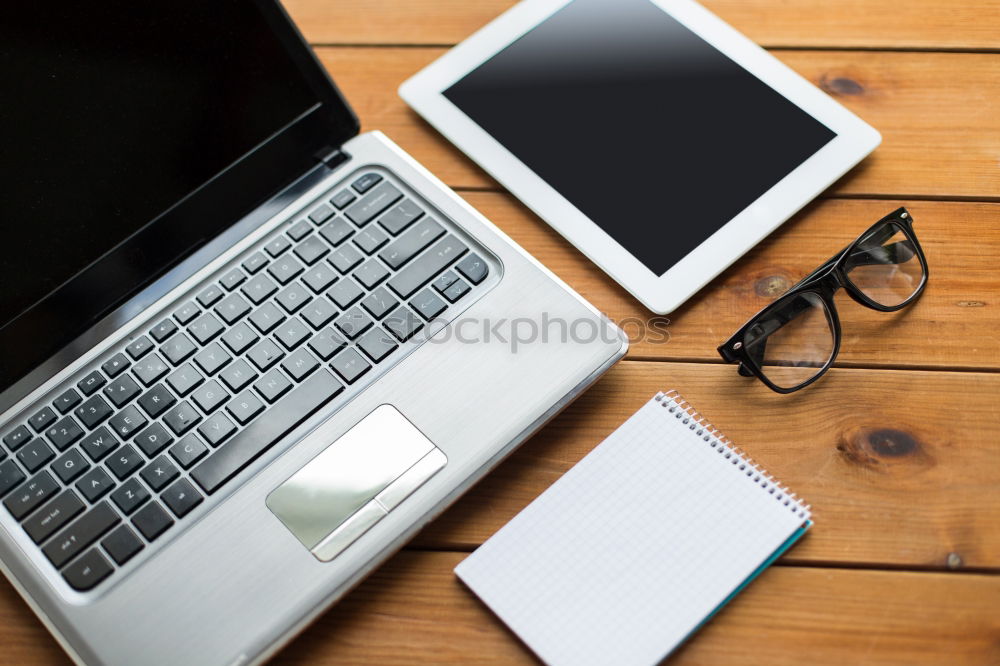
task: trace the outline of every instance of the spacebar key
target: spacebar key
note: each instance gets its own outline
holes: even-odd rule
[[[276,403],[270,410],[218,450],[192,472],[192,477],[208,495],[214,492],[273,445],[283,436],[343,390],[343,386],[327,370],[320,370]]]

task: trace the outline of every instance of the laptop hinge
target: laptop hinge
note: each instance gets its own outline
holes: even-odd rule
[[[338,148],[327,148],[317,154],[317,159],[332,170],[336,168],[351,158],[346,152]]]

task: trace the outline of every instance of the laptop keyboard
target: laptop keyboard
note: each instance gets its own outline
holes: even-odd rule
[[[75,591],[94,588],[177,525],[307,417],[340,396],[346,402],[351,385],[383,373],[430,320],[444,316],[488,277],[487,262],[385,174],[373,171],[329,192],[300,215],[283,225],[167,311],[162,320],[111,351],[81,375],[54,392],[55,398],[27,410],[28,417],[5,428],[0,449],[0,496],[5,508]]]

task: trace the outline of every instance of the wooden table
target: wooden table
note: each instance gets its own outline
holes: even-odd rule
[[[452,567],[581,458],[658,389],[677,388],[743,448],[812,503],[816,522],[813,531],[676,654],[673,663],[997,663],[1000,659],[1000,230],[1000,0],[707,0],[709,7],[880,130],[885,141],[873,155],[669,318],[669,342],[634,339],[628,358],[281,654],[279,664],[532,663],[532,655],[453,577]],[[362,119],[365,129],[381,129],[583,295],[616,321],[646,321],[646,310],[404,106],[395,91],[401,82],[510,5],[512,0],[287,0],[287,6]],[[820,384],[793,396],[778,396],[720,363],[714,348],[743,321],[876,220],[901,204],[910,208],[931,269],[930,284],[918,305],[895,315],[878,314],[841,299],[844,342],[838,364]],[[0,581],[0,663],[63,664],[67,659],[7,583]]]

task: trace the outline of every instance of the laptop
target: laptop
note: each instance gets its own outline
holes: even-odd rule
[[[0,259],[0,558],[3,572],[71,657],[86,664],[243,664],[263,661],[376,567],[625,354],[623,333],[380,132],[358,133],[360,124],[276,0],[221,0],[215,2],[61,3],[58,12],[25,3],[8,9],[0,33],[4,106],[0,198],[5,246]]]

